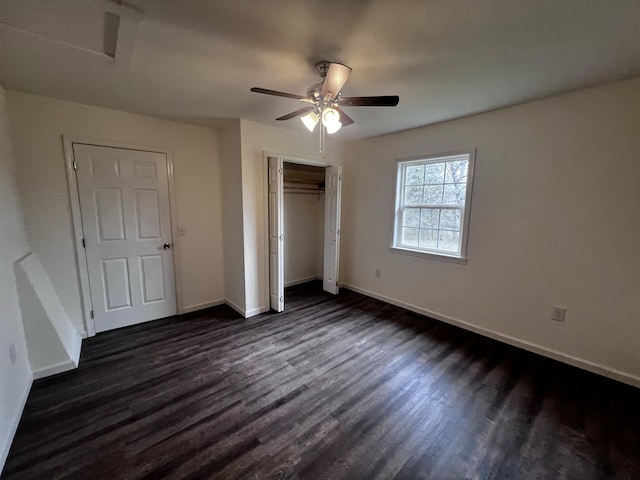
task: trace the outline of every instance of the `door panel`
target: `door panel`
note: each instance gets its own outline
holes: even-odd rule
[[[173,256],[171,250],[163,248],[165,244],[171,247],[171,230],[166,155],[159,153],[74,143],[73,150],[77,168],[77,178],[89,276],[90,291],[96,331],[100,332],[176,314]]]
[[[157,254],[155,255],[140,256],[143,290],[143,304],[165,300],[164,270],[162,256]]]
[[[97,155],[92,157],[90,161],[91,169],[91,173],[93,176],[106,177],[119,177],[119,159],[115,158],[104,157]]]
[[[269,213],[269,258],[270,280],[269,284],[270,292],[270,307],[277,312],[282,312],[284,309],[284,253],[283,244],[284,240],[283,233],[283,162],[282,158],[274,157],[268,157],[268,191]]]
[[[141,178],[146,178],[157,179],[157,169],[155,164],[151,162],[134,162],[134,173],[136,177]]]
[[[131,296],[127,258],[112,258],[101,261],[103,278],[103,296],[105,300],[105,310],[109,311],[122,308],[131,307]]]
[[[137,239],[160,239],[160,218],[158,194],[157,190],[145,190],[137,189],[135,192],[136,216],[137,220]]]
[[[119,241],[125,240],[125,232],[122,193],[121,189],[115,188],[97,188],[94,190],[95,212],[98,224],[98,239],[102,242],[114,240]]]
[[[325,219],[324,252],[323,289],[330,293],[337,294],[339,289],[338,285],[339,273],[340,224],[341,193],[342,167],[327,167],[325,173]]]

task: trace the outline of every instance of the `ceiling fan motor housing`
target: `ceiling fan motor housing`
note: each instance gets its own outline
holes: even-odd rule
[[[307,93],[307,96],[317,101],[318,100],[320,99],[322,90],[323,82],[319,82],[310,86],[306,93]]]
[[[316,63],[316,68],[320,77],[325,78],[329,69],[331,62],[327,61],[320,61]]]

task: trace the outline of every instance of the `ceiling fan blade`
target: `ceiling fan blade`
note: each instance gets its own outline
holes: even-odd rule
[[[321,93],[323,99],[327,93],[330,93],[332,99],[336,97],[349,77],[352,70],[351,68],[345,65],[337,63],[331,63],[324,81]]]
[[[354,107],[361,106],[376,106],[395,107],[399,102],[399,96],[373,96],[369,97],[343,97],[339,100],[338,104],[341,106],[350,106]]]
[[[342,124],[342,126],[346,126],[351,124],[355,121],[347,115],[344,111],[339,108],[334,108],[339,112],[340,116],[340,121]]]
[[[252,92],[259,93],[276,96],[295,99],[300,100],[308,100],[308,97],[303,96],[299,95],[282,92],[261,88],[254,87],[249,90]]]
[[[314,110],[315,107],[304,107],[300,109],[278,118],[276,120],[280,121],[287,120],[303,115],[310,112]]]

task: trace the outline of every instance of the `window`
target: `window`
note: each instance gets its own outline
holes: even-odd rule
[[[417,159],[397,161],[397,183],[394,238],[392,248],[397,251],[465,262],[466,258],[466,242],[473,171],[474,153],[469,152],[451,155],[430,156]]]

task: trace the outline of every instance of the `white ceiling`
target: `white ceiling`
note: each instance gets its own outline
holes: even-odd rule
[[[320,80],[313,66],[320,59],[343,62],[354,69],[343,91],[345,96],[398,94],[401,100],[397,108],[344,108],[356,123],[335,134],[341,140],[352,140],[421,126],[600,83],[640,74],[640,0],[313,0],[132,0],[126,3],[142,12],[129,65],[118,65],[104,56],[69,46],[74,28],[89,47],[96,43],[93,9],[110,4],[99,0],[0,0],[0,82],[5,88],[214,127],[222,125],[225,118],[242,118],[305,132],[300,121],[277,122],[273,119],[303,106],[294,100],[249,93],[253,85],[303,95],[310,85]]]

